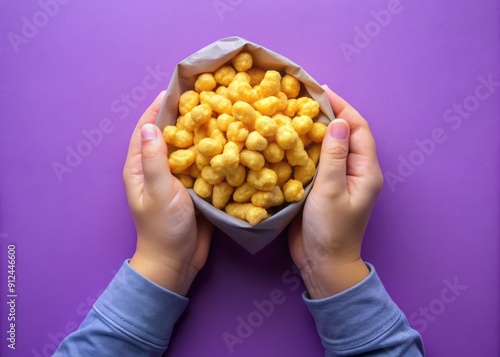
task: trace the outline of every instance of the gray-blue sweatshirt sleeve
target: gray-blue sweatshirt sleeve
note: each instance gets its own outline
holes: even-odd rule
[[[421,337],[418,332],[411,328],[406,317],[390,297],[384,287],[372,265],[367,263],[370,270],[370,275],[361,282],[347,290],[327,298],[316,300],[312,300],[306,291],[302,296],[315,321],[319,335],[328,357],[339,356],[424,356],[424,350]]]
[[[166,351],[174,325],[187,306],[188,299],[169,291],[145,278],[133,269],[126,260],[107,288],[98,299],[78,330],[74,332],[65,338],[54,355],[55,357],[66,356],[76,357],[81,356],[161,356]]]

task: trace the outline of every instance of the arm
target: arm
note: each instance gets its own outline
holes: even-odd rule
[[[315,320],[322,343],[326,350],[326,356],[351,356],[355,355],[372,356],[424,356],[423,344],[420,335],[410,327],[404,314],[390,298],[372,265],[366,264],[370,271],[369,275],[363,281],[348,289],[333,296],[322,299],[312,299],[307,292],[303,294],[303,299]]]
[[[368,124],[359,113],[342,98],[325,87],[336,118],[329,126],[324,137],[317,176],[312,189],[306,201],[301,219],[295,221],[289,232],[289,244],[292,257],[299,269],[307,289],[304,300],[312,313],[328,356],[361,354],[372,355],[423,355],[423,347],[419,334],[411,329],[404,315],[389,297],[372,266],[365,264],[360,256],[363,237],[374,205],[383,184],[383,178],[377,158],[375,142]]]
[[[103,355],[115,356],[126,350],[125,355],[134,355],[130,350],[150,356],[159,356],[166,350],[174,324],[182,313],[188,301],[185,297],[194,278],[206,262],[213,228],[202,215],[195,216],[193,204],[186,189],[171,173],[168,166],[167,149],[162,133],[154,124],[165,93],[163,91],[141,117],[132,135],[123,174],[127,198],[137,231],[137,248],[130,262],[125,264],[99,299],[78,330],[63,341],[56,354],[60,356]]]
[[[161,356],[167,348],[174,325],[183,312],[189,299],[169,291],[143,277],[130,266],[129,262],[125,262],[105,291],[99,298],[77,331],[68,336],[59,347],[54,356],[123,356],[127,355],[146,356]]]

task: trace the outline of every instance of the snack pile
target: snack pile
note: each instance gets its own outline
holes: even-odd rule
[[[326,124],[314,121],[320,111],[318,102],[307,96],[298,97],[301,91],[301,83],[288,73],[284,75],[274,70],[264,70],[254,67],[252,56],[246,52],[240,52],[232,59],[231,64],[223,65],[214,72],[200,74],[194,84],[194,90],[185,91],[179,98],[179,115],[175,126],[171,125],[164,127],[163,134],[166,142],[175,148],[169,151],[168,160],[171,172],[188,188],[192,188],[196,194],[230,215],[246,221],[255,226],[288,203],[300,201],[304,196],[304,187],[313,179],[319,159],[321,144],[326,131]]]

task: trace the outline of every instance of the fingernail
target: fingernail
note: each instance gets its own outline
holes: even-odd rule
[[[345,122],[341,121],[334,121],[330,131],[330,134],[334,139],[343,141],[346,139],[348,132],[348,128]]]
[[[320,86],[322,87],[322,88],[326,90],[331,88],[328,87],[328,85],[324,84]]]
[[[154,124],[145,124],[141,129],[141,134],[142,140],[149,140],[156,139],[157,137],[157,131]]]

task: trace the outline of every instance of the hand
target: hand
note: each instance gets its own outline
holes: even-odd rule
[[[375,142],[367,123],[359,113],[342,98],[324,86],[336,117],[341,119],[337,119],[330,123],[324,138],[316,180],[305,204],[302,216],[294,221],[289,231],[289,245],[292,257],[300,271],[311,298],[316,299],[328,297],[350,288],[364,279],[370,272],[360,257],[362,239],[375,202],[383,184],[383,177],[377,159]]]
[[[168,166],[167,148],[161,132],[154,123],[159,111],[165,92],[162,92],[145,112],[140,119],[132,135],[123,173],[126,193],[137,231],[137,246],[136,251],[130,262],[131,266],[142,275],[156,283],[180,295],[186,294],[195,276],[205,263],[208,254],[213,227],[201,214],[196,218],[193,204],[185,187],[172,175]]]

